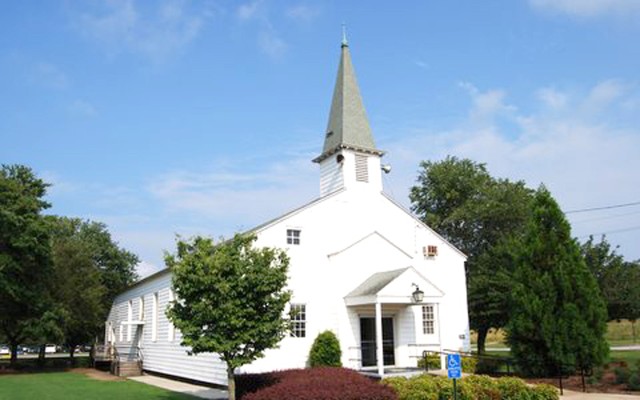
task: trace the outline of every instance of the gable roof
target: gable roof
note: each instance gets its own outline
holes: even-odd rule
[[[410,267],[394,270],[376,273],[372,275],[347,295],[347,297],[365,296],[369,296],[377,294],[381,290],[403,273],[409,269]]]

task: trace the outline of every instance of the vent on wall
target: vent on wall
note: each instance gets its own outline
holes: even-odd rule
[[[437,246],[433,245],[423,246],[423,254],[425,258],[434,257],[438,255],[438,250]]]
[[[366,156],[360,155],[356,155],[355,158],[356,177],[356,181],[361,182],[368,182],[368,161]]]

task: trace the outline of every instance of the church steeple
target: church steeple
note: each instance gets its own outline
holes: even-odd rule
[[[346,38],[344,34],[341,46],[341,56],[335,85],[330,113],[322,154],[312,161],[319,162],[343,148],[348,148],[374,154],[380,155],[384,153],[376,148],[358,86]]]
[[[341,45],[341,55],[333,95],[329,118],[322,153],[312,161],[320,164],[321,170],[321,195],[327,194],[339,188],[360,187],[365,183],[367,187],[382,191],[382,186],[380,174],[380,157],[385,153],[376,147],[360,93],[350,55],[346,35],[343,30],[343,37]],[[370,170],[376,172],[370,174]]]

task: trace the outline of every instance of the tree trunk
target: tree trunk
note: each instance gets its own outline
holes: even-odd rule
[[[10,344],[11,356],[10,361],[10,365],[13,369],[17,364],[17,353],[18,343],[12,341]]]
[[[236,398],[236,393],[234,369],[233,368],[228,366],[227,370],[228,376],[228,399],[231,400],[235,400]]]
[[[72,367],[75,366],[75,357],[74,359],[75,347],[76,347],[75,345],[71,345],[70,347],[69,345],[69,351],[70,363]]]
[[[40,366],[44,366],[45,362],[46,344],[43,344],[39,346],[38,360],[37,364]]]
[[[482,327],[478,329],[477,334],[478,334],[477,339],[477,350],[479,355],[481,355],[485,354],[485,350],[486,338],[489,330],[490,329],[486,327]]]
[[[636,342],[636,333],[635,326],[636,320],[631,320],[632,336],[633,344],[637,343]]]

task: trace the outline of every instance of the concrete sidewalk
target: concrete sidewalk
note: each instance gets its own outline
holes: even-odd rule
[[[141,376],[127,378],[136,381],[158,387],[171,391],[190,395],[204,399],[227,400],[228,398],[228,394],[226,390],[216,389],[169,379],[151,375],[145,375]]]

